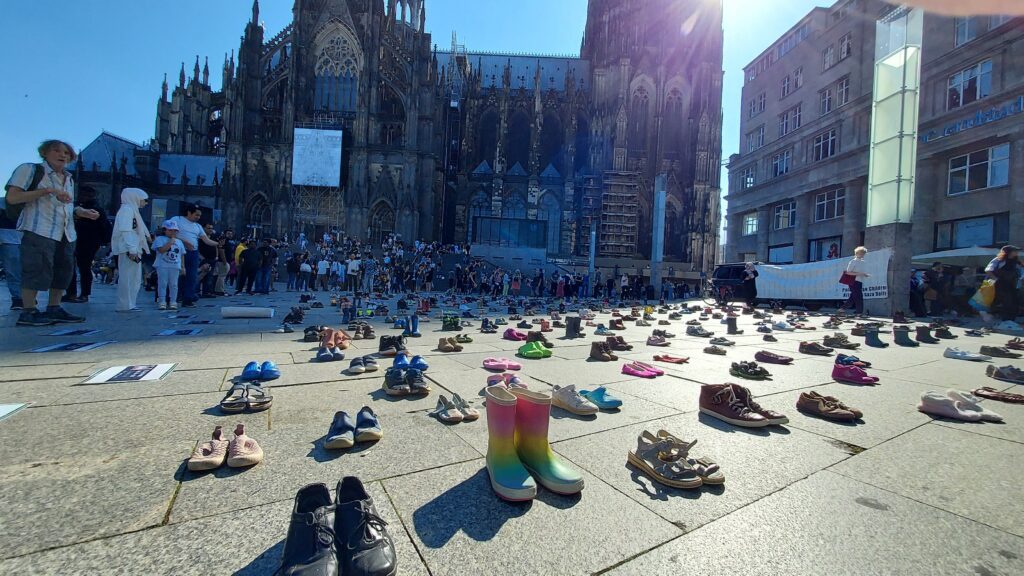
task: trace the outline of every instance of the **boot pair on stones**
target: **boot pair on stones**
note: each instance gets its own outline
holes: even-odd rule
[[[486,465],[492,487],[498,496],[508,501],[526,501],[536,497],[538,483],[553,492],[564,495],[578,494],[584,488],[584,480],[581,474],[551,450],[548,440],[551,400],[551,395],[524,389],[489,386],[485,391],[489,438]]]

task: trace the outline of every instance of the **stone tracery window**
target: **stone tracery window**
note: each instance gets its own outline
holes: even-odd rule
[[[320,50],[316,60],[316,73],[314,103],[314,109],[337,112],[355,112],[358,95],[359,57],[356,47],[347,36],[339,33],[331,37]]]

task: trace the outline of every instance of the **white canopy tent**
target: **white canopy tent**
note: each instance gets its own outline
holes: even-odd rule
[[[944,264],[955,266],[975,267],[984,266],[999,253],[999,249],[971,246],[971,247],[948,250],[913,256],[913,264],[919,266],[930,266],[935,262],[940,262]]]

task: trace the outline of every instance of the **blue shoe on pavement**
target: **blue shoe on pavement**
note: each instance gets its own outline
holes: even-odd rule
[[[246,380],[257,380],[261,379],[261,371],[260,364],[254,361],[251,361],[245,365],[241,374],[241,379]]]
[[[408,356],[404,354],[400,354],[395,357],[393,363],[393,367],[400,368],[409,368],[411,363]]]
[[[596,335],[612,335],[613,333],[606,328],[604,324],[598,324],[598,325],[594,333]]]
[[[326,347],[320,347],[316,355],[316,360],[319,362],[328,362],[333,361],[334,358],[332,352]]]
[[[602,386],[592,391],[585,390],[579,391],[579,395],[588,400],[602,410],[608,410],[619,409],[622,405],[622,401],[608,393],[606,387]]]
[[[338,347],[334,347],[331,351],[333,361],[340,361],[344,360],[345,356],[341,349]]]
[[[413,357],[409,362],[409,367],[414,368],[421,371],[426,371],[429,367],[425,360],[422,356],[417,355]]]
[[[355,430],[355,424],[350,416],[345,411],[338,411],[335,415],[325,440],[324,448],[329,449],[343,449],[352,447],[355,442],[354,436]]]
[[[270,361],[264,361],[260,368],[260,379],[265,381],[280,378],[280,371],[274,362]]]
[[[359,442],[377,441],[381,439],[383,435],[378,418],[370,407],[364,406],[359,412],[356,419],[355,440]]]

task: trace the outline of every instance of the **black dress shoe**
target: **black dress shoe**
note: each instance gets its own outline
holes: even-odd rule
[[[394,576],[398,570],[397,556],[392,539],[386,530],[386,522],[378,515],[372,500],[365,490],[360,480],[355,477],[345,477],[337,484],[335,530],[337,540],[338,556],[342,574],[346,576]]]
[[[323,483],[304,486],[297,494],[282,556],[282,564],[274,576],[339,576],[339,570],[334,530],[335,512],[328,489]]]

